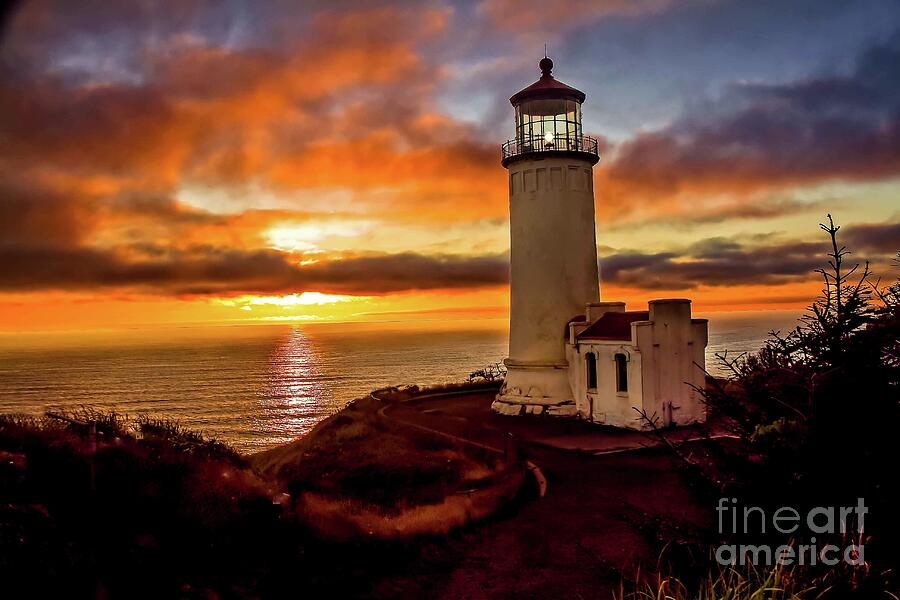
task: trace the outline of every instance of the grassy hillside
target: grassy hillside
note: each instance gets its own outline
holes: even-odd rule
[[[214,597],[218,596],[259,597],[287,589],[355,593],[406,564],[404,557],[417,551],[409,539],[414,534],[441,532],[489,514],[517,494],[525,471],[482,452],[381,419],[376,399],[359,400],[300,440],[248,459],[221,443],[183,429],[171,422],[148,419],[128,420],[120,416],[83,411],[61,419],[0,416],[0,574],[3,597]],[[347,560],[356,565],[348,572]]]

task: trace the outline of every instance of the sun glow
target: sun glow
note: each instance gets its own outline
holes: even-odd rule
[[[325,318],[315,315],[277,315],[275,316],[260,317],[262,321],[277,321],[292,322],[315,321],[323,320]]]
[[[360,220],[335,220],[333,221],[313,221],[305,223],[286,223],[274,226],[264,233],[264,237],[271,248],[289,252],[320,253],[330,250],[344,250],[348,239],[352,240],[370,230],[373,224],[368,221]]]
[[[243,296],[227,299],[218,299],[217,302],[226,306],[238,307],[245,309],[254,306],[275,306],[287,308],[297,306],[305,306],[322,305],[365,300],[370,298],[366,296],[338,295],[326,294],[318,292],[303,292],[280,296]]]

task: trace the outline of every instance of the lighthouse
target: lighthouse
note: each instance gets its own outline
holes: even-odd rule
[[[546,57],[540,61],[541,79],[509,98],[515,110],[515,137],[502,145],[501,164],[508,170],[510,221],[510,325],[507,375],[491,407],[495,412],[506,415],[572,416],[596,423],[638,429],[647,426],[644,414],[666,426],[702,422],[707,417],[701,391],[705,383],[705,352],[708,342],[708,320],[693,317],[689,298],[649,299],[646,309],[628,310],[624,301],[600,301],[592,168],[599,160],[597,140],[583,134],[581,116],[586,94],[556,80],[552,74],[553,62]]]
[[[555,79],[552,74],[553,61],[545,56],[539,63],[541,79],[511,96],[510,101],[515,111],[515,137],[502,145],[501,163],[508,171],[510,223],[510,315],[509,354],[505,381],[492,407],[500,414],[553,414],[563,416],[576,415],[576,406],[570,382],[566,343],[570,321],[584,314],[586,304],[599,303],[599,284],[594,212],[593,167],[599,160],[597,139],[584,135],[582,125],[582,105],[586,97],[584,93]]]

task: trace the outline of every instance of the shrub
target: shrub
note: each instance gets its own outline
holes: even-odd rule
[[[232,449],[170,423],[143,418],[136,421],[122,415],[83,410],[41,418],[0,416],[0,453],[4,458],[0,474],[0,574],[8,597],[76,597],[101,595],[175,597],[184,584],[210,585],[220,579],[259,569],[251,549],[278,539],[268,535],[277,530],[278,514],[272,505],[271,490]],[[141,580],[141,590],[132,589]]]
[[[470,373],[467,379],[468,382],[493,382],[503,380],[507,373],[507,367],[502,363],[493,363],[484,368],[475,371]]]
[[[716,484],[722,495],[736,495],[745,503],[764,507],[791,506],[801,510],[814,506],[853,506],[859,497],[865,498],[871,514],[861,535],[871,536],[869,555],[879,564],[877,569],[856,570],[837,586],[839,597],[863,586],[860,580],[898,566],[896,506],[900,506],[895,468],[888,465],[899,456],[896,429],[900,422],[900,361],[897,354],[900,329],[900,284],[883,287],[871,274],[868,263],[847,268],[846,259],[850,252],[838,243],[838,230],[830,217],[821,227],[830,237],[829,266],[818,271],[823,279],[823,289],[794,329],[784,334],[775,331],[759,353],[734,359],[719,356],[732,375],[726,383],[715,382],[702,392],[712,411],[721,415],[739,441],[719,444]]]

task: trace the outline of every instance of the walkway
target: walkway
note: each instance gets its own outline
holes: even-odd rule
[[[436,392],[424,394],[412,400],[388,405],[382,412],[385,416],[389,416],[479,443],[491,445],[499,450],[507,447],[509,433],[520,443],[541,445],[559,450],[597,455],[630,451],[662,446],[663,442],[645,432],[625,430],[572,420],[543,417],[511,417],[494,414],[489,408],[496,392],[489,390],[463,394],[456,392]],[[674,443],[711,437],[717,438],[727,435],[721,427],[705,425],[679,428],[663,432],[663,436]]]

